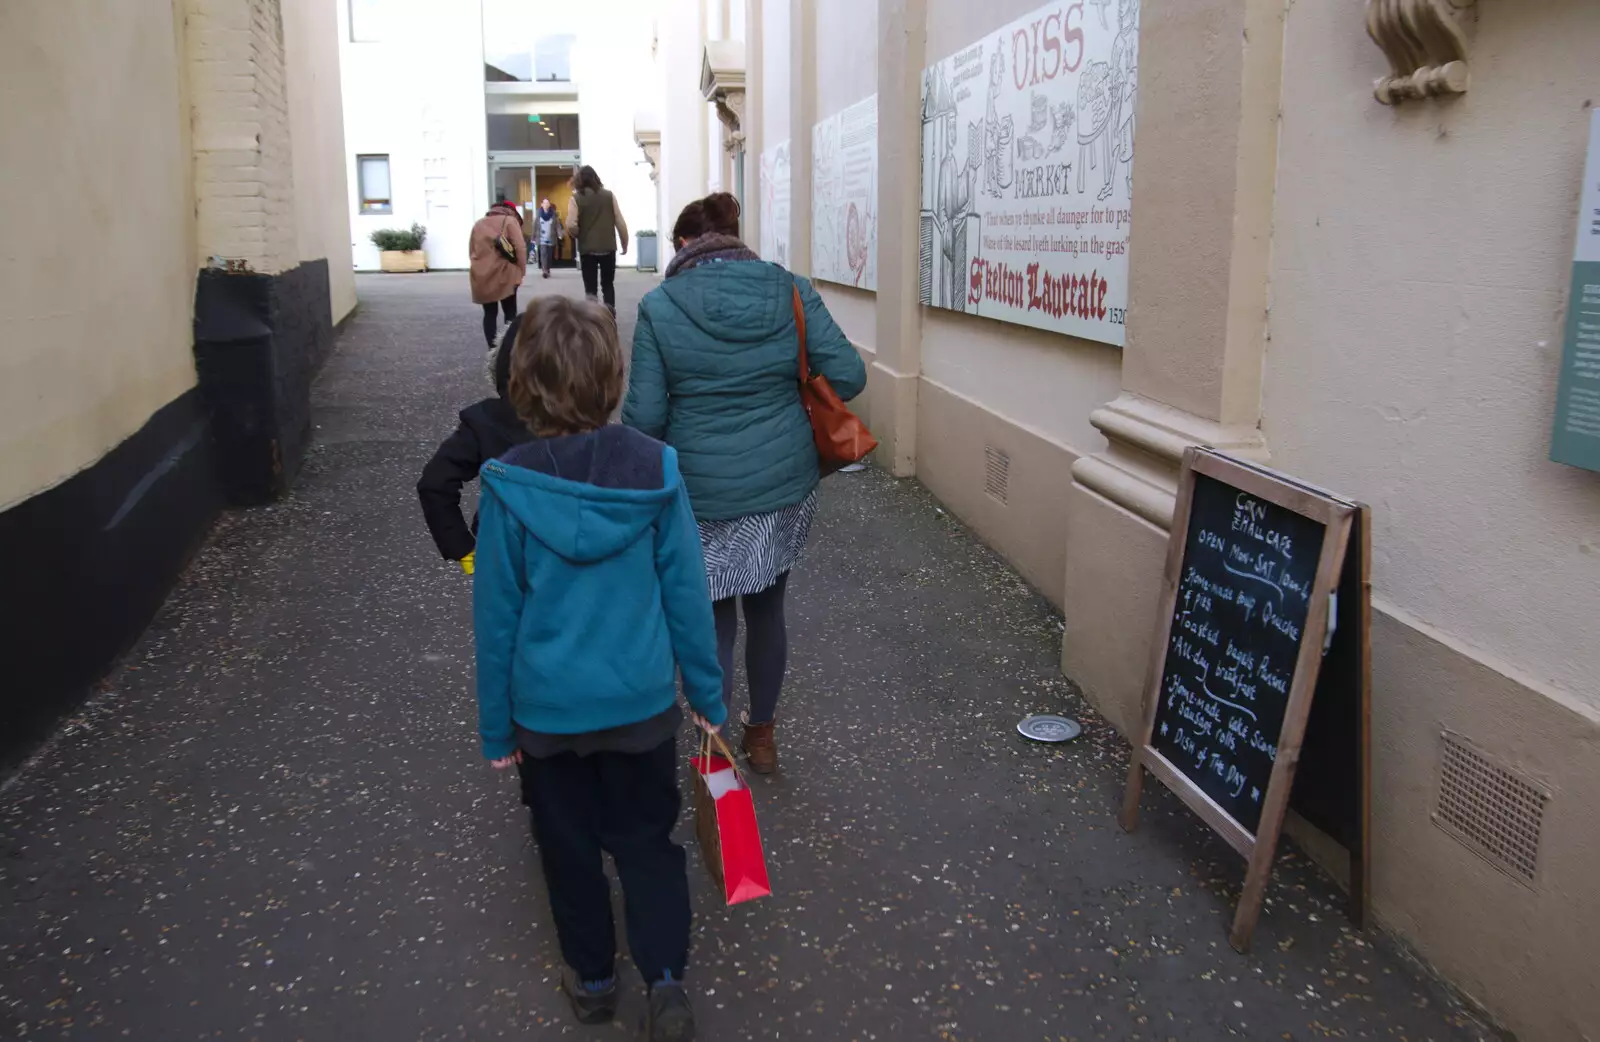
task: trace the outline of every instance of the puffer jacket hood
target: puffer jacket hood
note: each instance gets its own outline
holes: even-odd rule
[[[492,496],[540,543],[567,561],[586,565],[614,557],[648,534],[659,515],[675,501],[681,483],[675,468],[663,473],[656,488],[601,487],[615,478],[603,472],[615,464],[602,439],[590,436],[575,436],[587,440],[572,442],[567,453],[545,441],[531,442],[508,454],[507,458],[486,463],[481,472],[484,496]],[[517,458],[544,455],[540,461],[560,470],[562,477],[517,464]]]
[[[809,281],[759,259],[707,259],[670,277],[646,294],[638,309],[623,422],[676,448],[685,485],[698,521],[714,521],[768,512],[801,502],[818,486],[819,470],[813,432],[800,396],[798,330],[795,315],[796,293],[805,316],[807,353],[812,371],[824,375],[842,399],[849,401],[866,387],[866,366]]]
[[[786,334],[791,337],[794,322],[792,298],[793,276],[777,265],[759,261],[734,260],[707,263],[679,273],[661,284],[660,291],[704,334],[718,341],[737,343],[763,343]]]

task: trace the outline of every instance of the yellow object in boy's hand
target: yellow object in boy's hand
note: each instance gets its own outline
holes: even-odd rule
[[[475,552],[470,552],[458,561],[459,564],[464,574],[470,576],[474,574],[475,568]]]

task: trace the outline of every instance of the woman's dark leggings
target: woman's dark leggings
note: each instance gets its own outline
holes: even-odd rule
[[[773,585],[758,593],[715,601],[713,605],[719,658],[724,674],[724,700],[732,717],[732,699],[734,679],[734,651],[738,627],[738,605],[742,601],[746,631],[746,669],[750,692],[749,722],[759,724],[773,722],[786,667],[787,645],[784,598],[788,573],[783,573]]]
[[[494,348],[498,331],[497,308],[503,312],[505,322],[509,324],[517,312],[517,291],[513,290],[510,295],[497,303],[492,302],[482,304],[483,314],[483,329],[489,348]]]

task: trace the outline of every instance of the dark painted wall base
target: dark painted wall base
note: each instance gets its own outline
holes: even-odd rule
[[[175,579],[203,539],[220,506],[205,413],[197,390],[190,390],[156,412],[141,429],[88,469],[0,514],[0,618],[0,771],[9,769],[78,704],[115,658],[133,644],[160,606]]]
[[[286,494],[298,470],[310,437],[310,383],[334,344],[327,262],[320,258],[278,275],[236,274],[208,269],[200,273],[196,294],[195,351],[201,394],[212,421],[218,478],[229,504],[255,506]]]
[[[250,505],[286,494],[304,456],[310,432],[310,385],[334,344],[326,260],[317,260],[276,276],[201,272],[196,292],[195,349],[199,385],[154,413],[142,428],[88,469],[0,514],[0,774],[6,773],[84,699],[91,687],[142,634],[224,504]]]

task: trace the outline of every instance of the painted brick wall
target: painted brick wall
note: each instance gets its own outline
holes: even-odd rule
[[[293,178],[280,0],[186,0],[189,85],[192,109],[199,256],[239,263],[258,273],[276,274],[298,263],[292,191]]]

